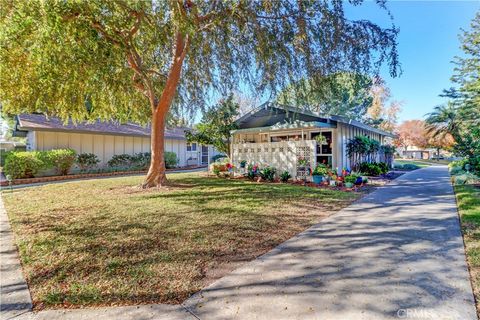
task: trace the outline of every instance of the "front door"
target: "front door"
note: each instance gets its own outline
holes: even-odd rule
[[[208,150],[208,146],[203,146],[202,144],[201,151],[201,164],[203,165],[207,165],[208,163],[208,156],[209,158]]]

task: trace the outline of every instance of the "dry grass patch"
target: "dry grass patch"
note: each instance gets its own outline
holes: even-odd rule
[[[265,252],[333,212],[351,203],[360,194],[283,184],[260,184],[247,181],[210,178],[196,172],[169,175],[172,186],[164,190],[141,190],[135,187],[141,183],[142,177],[126,177],[62,183],[3,192],[3,198],[14,231],[24,270],[36,309],[58,307],[152,303],[178,303],[236,266]]]

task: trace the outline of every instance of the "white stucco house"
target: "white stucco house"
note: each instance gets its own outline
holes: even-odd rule
[[[83,122],[74,124],[70,121],[65,125],[61,119],[40,114],[22,114],[17,116],[13,135],[26,137],[26,146],[27,150],[45,151],[54,149],[69,148],[74,150],[78,153],[93,153],[97,155],[101,162],[100,164],[105,164],[113,155],[124,154],[133,154],[141,152],[150,152],[150,128],[132,123],[121,124],[112,121],[108,122],[97,121],[92,123]],[[184,131],[188,128],[167,128],[165,134],[165,151],[170,151],[176,153],[178,160],[178,166],[207,165],[213,156],[219,153],[211,146],[198,145],[194,143],[187,143]]]
[[[272,104],[265,104],[248,113],[237,120],[238,129],[232,131],[231,159],[234,165],[238,167],[242,161],[258,164],[262,167],[268,165],[277,168],[277,172],[288,171],[296,179],[306,178],[309,173],[299,163],[299,159],[306,159],[310,168],[314,168],[319,163],[325,163],[333,168],[337,168],[339,173],[344,167],[349,169],[351,165],[346,149],[348,141],[358,135],[365,135],[378,141],[382,144],[387,144],[394,137],[391,133],[383,131],[357,121],[338,116],[325,116],[308,111],[300,110],[294,108]],[[316,137],[320,135],[324,137],[323,142],[319,144]]]

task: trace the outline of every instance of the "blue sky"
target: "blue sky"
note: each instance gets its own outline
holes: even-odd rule
[[[420,119],[435,106],[446,100],[438,96],[443,89],[451,87],[450,78],[453,72],[453,66],[451,62],[454,56],[461,55],[460,44],[458,37],[461,28],[468,29],[471,21],[476,13],[480,8],[480,1],[389,1],[387,5],[393,16],[395,25],[400,28],[398,43],[399,58],[402,65],[403,73],[400,77],[392,79],[389,75],[387,68],[382,71],[382,75],[390,88],[394,99],[404,101],[403,109],[400,115],[400,121],[411,119]],[[385,11],[372,2],[367,2],[361,6],[347,9],[347,16],[358,19],[368,19],[383,26],[391,25],[391,21]]]

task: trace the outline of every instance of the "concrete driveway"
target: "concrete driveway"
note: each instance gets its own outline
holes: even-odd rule
[[[226,276],[187,301],[186,306],[201,319],[400,319],[477,319],[453,191],[449,181],[449,175],[446,166],[433,166],[408,173],[382,188],[281,245],[265,255]]]
[[[446,166],[433,166],[408,173],[343,210],[284,243],[271,251],[219,280],[186,301],[183,305],[173,306],[162,305],[61,311],[44,311],[37,314],[23,314],[20,318],[53,319],[275,319],[356,319],[455,319],[462,320],[477,319],[453,192]]]

